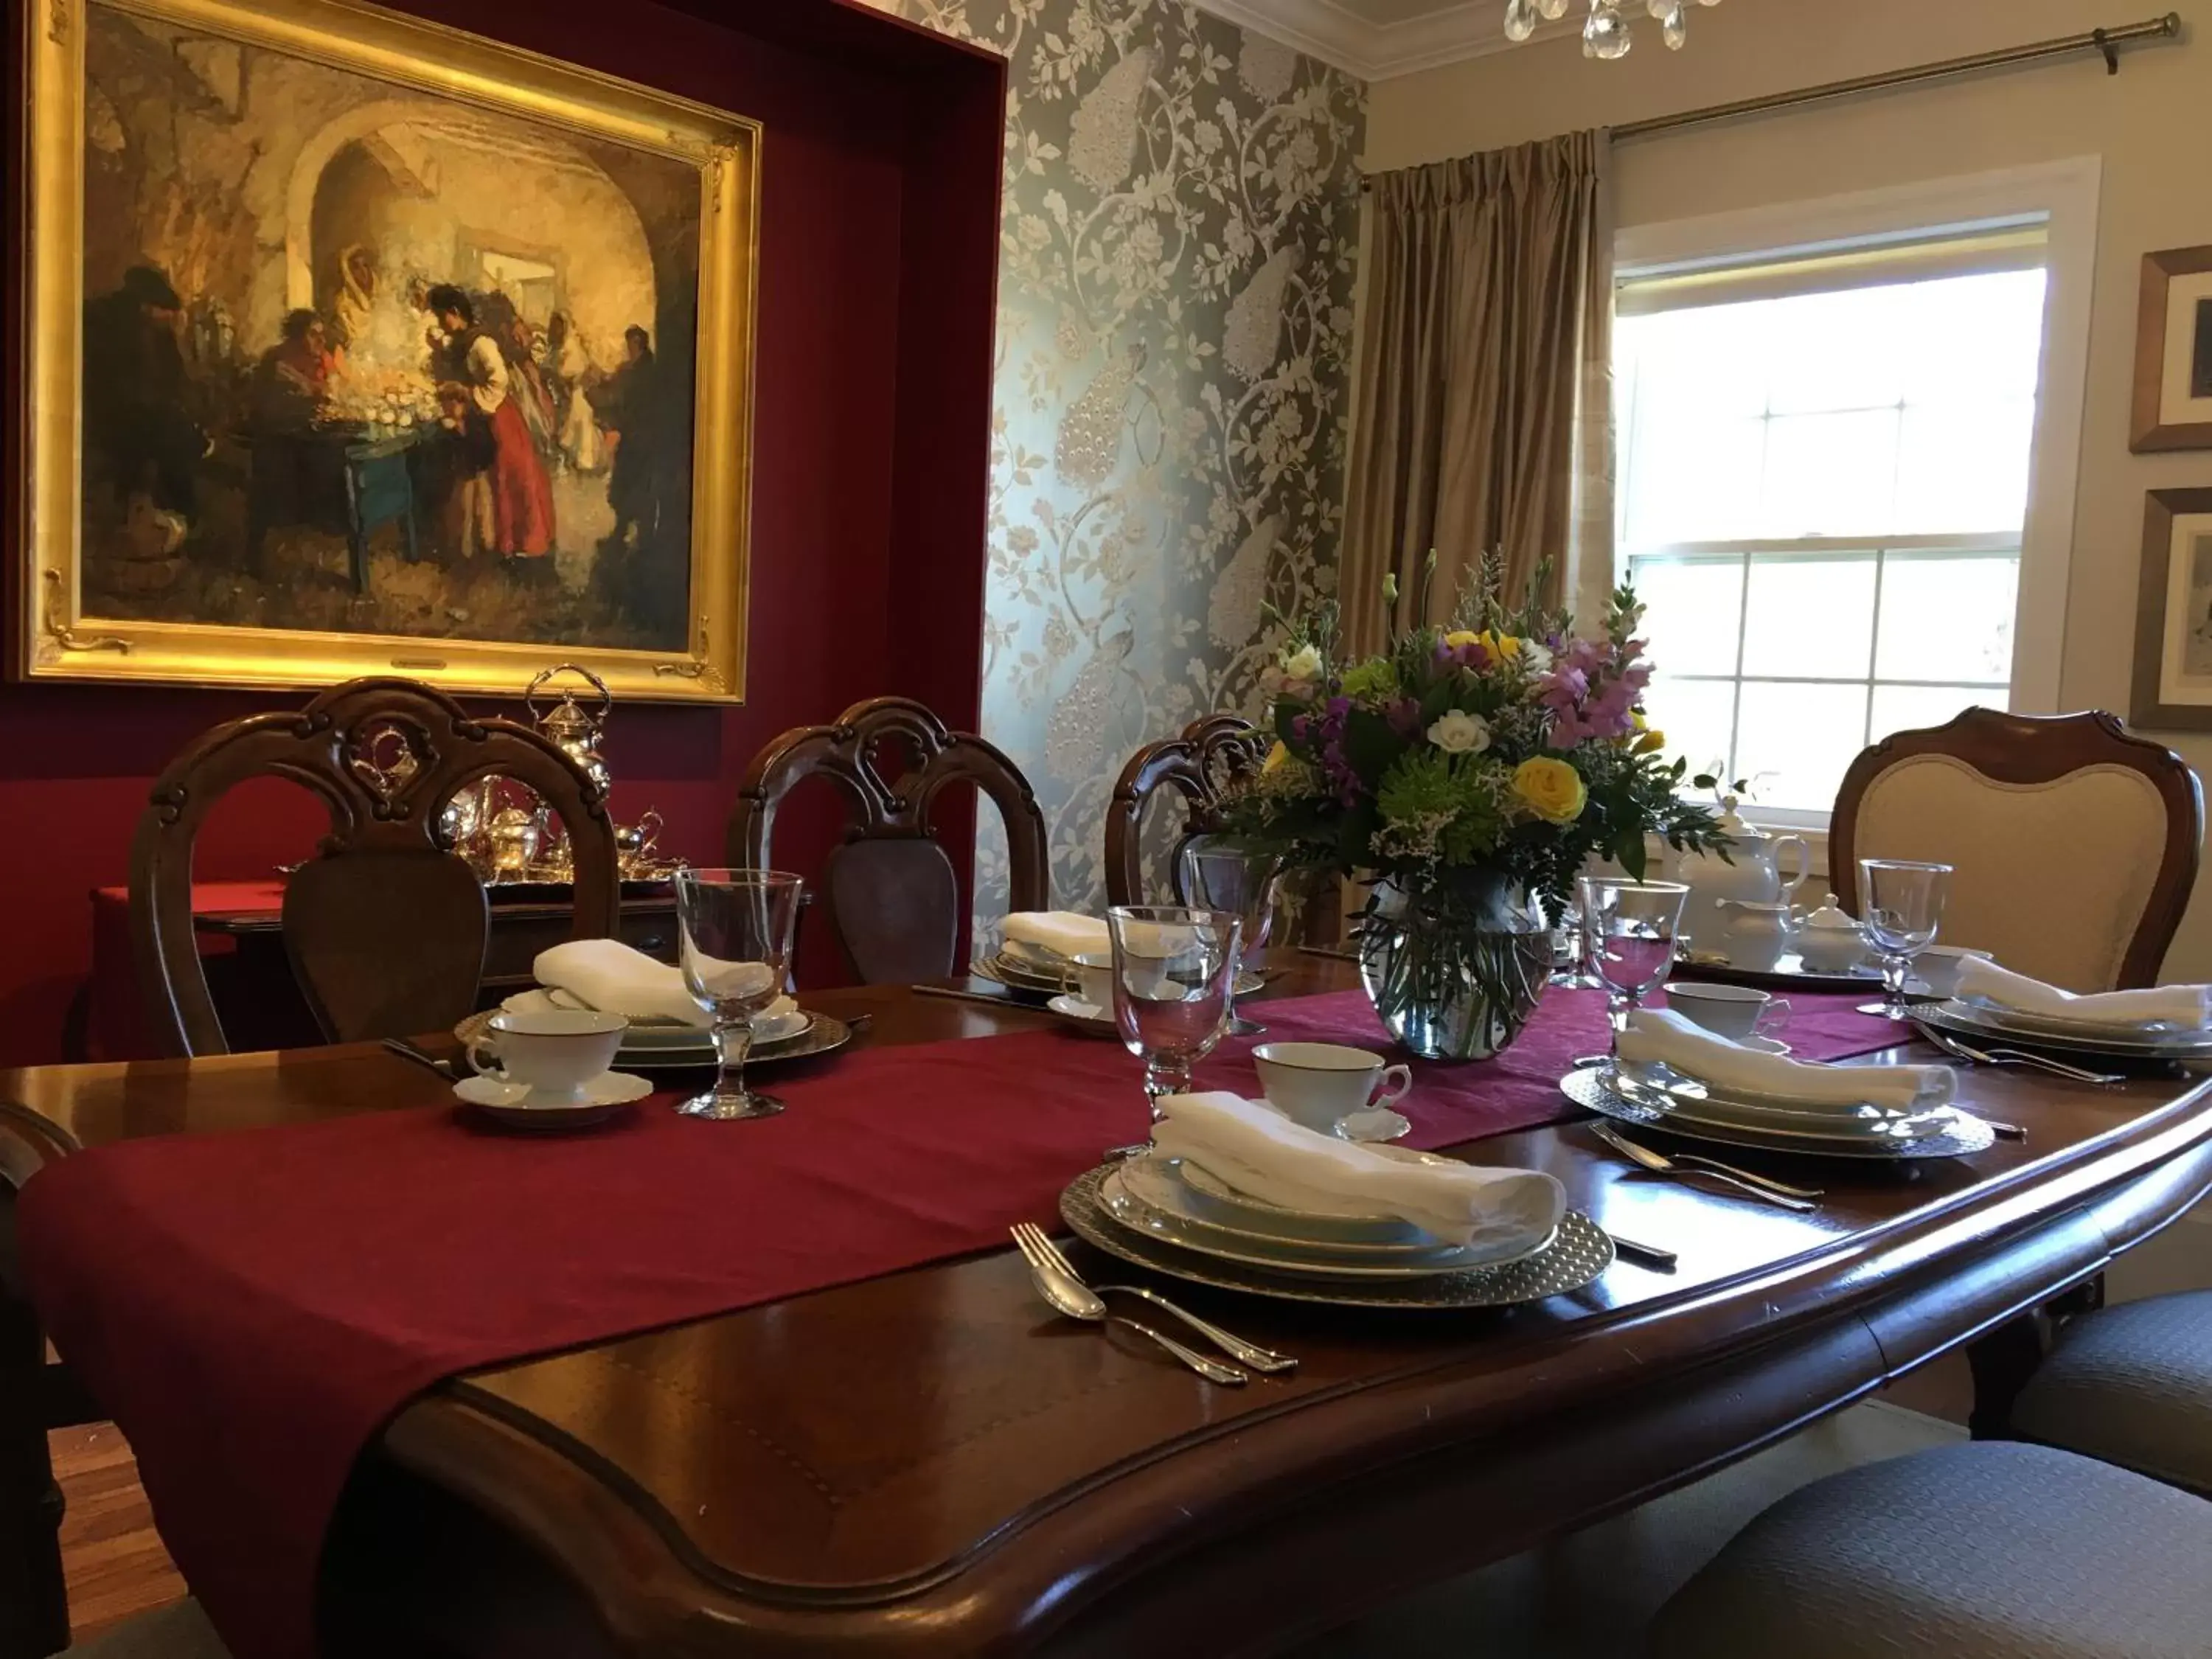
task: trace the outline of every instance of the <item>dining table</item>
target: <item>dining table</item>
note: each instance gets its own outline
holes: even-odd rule
[[[1730,1151],[1730,1161],[1823,1190],[1813,1209],[1787,1212],[1723,1186],[1657,1176],[1620,1157],[1564,1098],[1550,1121],[1449,1146],[1455,1158],[1548,1171],[1599,1227],[1674,1255],[1670,1267],[1625,1250],[1583,1290],[1496,1310],[1347,1309],[1242,1294],[1128,1267],[1076,1241],[1062,1247],[1091,1282],[1139,1283],[1299,1364],[1294,1372],[1217,1387],[1130,1335],[1056,1317],[1007,1243],[444,1376],[405,1400],[361,1449],[320,1549],[316,1646],[325,1654],[929,1659],[1277,1653],[1410,1591],[1538,1545],[1715,1472],[1962,1346],[1975,1359],[1978,1422],[1993,1425],[2039,1350],[2039,1310],[2094,1300],[2106,1265],[2212,1190],[2212,1091],[2203,1076],[2152,1068],[2100,1085],[2012,1067],[1960,1066],[1956,1103],[2022,1132],[1968,1157],[1881,1164]],[[217,1137],[451,1105],[449,1079],[379,1044],[0,1072],[0,1178],[12,1193],[91,1150],[167,1137]],[[0,1267],[0,1659],[52,1652],[63,1617],[43,1436],[32,1421],[64,1391],[15,1272],[12,1231]],[[802,1004],[858,1027],[853,1052],[808,1061],[769,1086],[885,1051],[1043,1033],[1136,1095],[1139,1065],[1124,1048],[975,981],[808,992]],[[1267,991],[1240,1004],[1263,1023],[1274,1000],[1357,993],[1357,967],[1326,955],[1282,951]],[[1940,1059],[1905,1031],[1856,1060]],[[886,1088],[872,1120],[886,1134],[915,1103]],[[697,1132],[742,1139],[761,1127],[738,1122]],[[897,1180],[940,1178],[919,1158]]]

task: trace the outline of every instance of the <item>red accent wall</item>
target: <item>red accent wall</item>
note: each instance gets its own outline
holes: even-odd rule
[[[895,691],[923,698],[956,726],[974,730],[980,711],[990,386],[1004,91],[1002,60],[843,0],[694,0],[672,6],[574,0],[403,0],[398,8],[751,116],[763,123],[748,697],[741,708],[618,704],[607,738],[618,818],[656,805],[668,822],[662,845],[700,862],[720,861],[723,823],[743,770],[757,750],[786,727],[829,720],[854,699]],[[154,775],[194,733],[225,718],[301,703],[307,694],[14,684],[0,685],[0,1065],[58,1060],[89,959],[89,890],[126,880],[129,842]],[[202,836],[196,872],[209,878],[258,878],[310,848],[320,817],[307,798],[273,784],[241,793]],[[779,825],[778,863],[812,872],[835,829],[832,801],[799,802]],[[20,465],[9,470],[9,604],[20,603]],[[811,978],[835,973],[828,939],[810,937],[801,951]],[[9,203],[21,225],[21,132],[9,143]],[[11,328],[6,349],[9,406],[21,381],[19,343]],[[8,313],[21,316],[21,264],[9,258]],[[10,35],[9,89],[21,109],[20,55]],[[939,829],[964,839],[965,813]]]

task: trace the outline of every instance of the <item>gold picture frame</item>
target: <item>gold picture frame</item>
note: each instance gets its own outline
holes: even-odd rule
[[[349,0],[37,0],[18,10],[28,82],[27,235],[22,260],[24,386],[17,426],[23,505],[19,535],[18,645],[9,663],[18,677],[33,679],[308,688],[365,675],[401,673],[452,691],[512,693],[554,661],[575,661],[599,674],[617,696],[678,701],[741,702],[744,690],[760,128],[756,122],[595,71]],[[441,362],[476,366],[467,349],[493,332],[465,309],[442,319],[424,299],[461,290],[428,285],[419,266],[405,283],[410,322],[421,313],[433,319],[427,337],[418,325],[413,372],[429,392],[416,391],[422,424],[413,411],[368,405],[372,424],[341,431],[386,434],[384,443],[337,438],[325,422],[331,404],[316,401],[313,422],[291,440],[337,446],[341,500],[349,526],[335,561],[317,544],[323,583],[351,582],[352,605],[343,628],[147,615],[112,588],[86,581],[87,454],[112,478],[131,475],[100,450],[85,422],[85,390],[99,384],[87,367],[87,173],[129,155],[112,100],[88,78],[87,36],[95,28],[105,54],[118,40],[136,51],[143,36],[180,58],[186,43],[198,49],[194,69],[205,73],[216,100],[233,95],[241,106],[264,87],[363,77],[415,114],[413,128],[392,128],[422,148],[422,111],[450,112],[452,131],[476,134],[488,179],[502,172],[501,135],[520,135],[580,177],[580,163],[558,158],[612,157],[613,179],[641,173],[684,234],[678,245],[696,250],[696,307],[675,306],[672,314],[696,320],[689,362],[667,355],[682,336],[662,329],[657,426],[639,415],[629,430],[655,433],[651,473],[637,471],[628,487],[634,499],[645,478],[659,532],[602,503],[619,493],[616,428],[601,429],[598,400],[629,363],[653,355],[646,327],[606,329],[621,355],[612,370],[578,346],[577,386],[568,406],[583,403],[580,429],[613,459],[569,482],[601,516],[567,533],[583,538],[612,514],[617,568],[643,568],[647,536],[655,534],[653,638],[608,599],[611,620],[599,643],[591,639],[457,637],[433,630],[466,626],[464,607],[419,612],[432,621],[422,631],[368,631],[351,617],[372,604],[375,570],[428,566],[417,559],[422,485],[413,480],[416,461],[477,421],[480,404],[507,396],[506,380],[470,401],[467,380],[439,380]],[[531,532],[496,526],[492,490],[441,521],[458,524],[479,538],[466,556],[522,591],[514,613],[538,628],[567,626],[588,586],[568,576],[580,562],[597,573],[609,544],[562,568],[552,556],[526,568],[518,538]],[[283,338],[251,373],[265,374],[281,347],[291,344],[319,270],[301,252],[299,185],[293,176],[289,227],[281,255],[268,234],[252,241],[252,255],[282,267],[256,269],[257,317],[282,319]],[[567,544],[554,545],[553,487],[568,476],[566,456],[532,428],[532,453],[541,455],[539,555],[570,555]],[[407,497],[388,519],[363,529],[356,473],[396,453],[398,462],[384,464],[391,488]],[[181,508],[154,520],[152,563],[187,562],[195,521]],[[509,369],[529,374],[525,358],[545,364],[544,386],[568,384],[546,356],[548,331],[524,318]],[[312,345],[318,399],[348,370],[343,346],[325,350],[322,326],[302,335]],[[219,341],[233,386],[265,334],[234,348],[227,313],[204,331]],[[191,342],[200,325],[164,278],[167,302],[144,313]],[[244,508],[235,542],[258,562],[268,543],[269,512]],[[632,210],[639,234],[631,237],[659,270],[667,244]],[[247,566],[270,607],[293,603],[276,574]],[[556,270],[477,250],[471,254],[483,270]],[[277,440],[251,447],[240,497],[263,489],[263,475],[250,470]],[[536,611],[521,608],[529,601],[526,579],[562,596],[566,612],[547,601]],[[687,297],[682,283],[664,282],[659,289],[633,283],[620,291],[634,301],[641,294]],[[145,501],[112,483],[105,500],[127,500],[128,508],[112,508],[117,517],[140,513]],[[349,248],[343,261],[362,255],[360,282],[376,280],[375,250]],[[397,274],[382,280],[383,303],[397,308]],[[576,263],[606,258],[595,246],[568,252]],[[419,574],[443,593],[452,571]],[[553,392],[540,389],[536,407],[559,414]],[[697,173],[695,238],[687,171]],[[314,210],[322,210],[321,174],[309,181]],[[90,161],[87,135],[112,147]],[[561,294],[560,276],[544,278],[545,293]],[[580,322],[562,333],[588,342]],[[437,331],[454,316],[463,324],[447,335]],[[629,447],[633,458],[647,453],[644,437]],[[512,304],[500,313],[501,327],[518,313]],[[256,108],[264,120],[271,106],[266,93]],[[459,279],[428,272],[428,282],[452,284]],[[292,94],[319,116],[325,106]],[[258,85],[248,85],[250,72],[266,64]],[[147,489],[161,475],[149,463]],[[404,530],[404,553],[389,550]]]
[[[2137,339],[2130,425],[2130,450],[2136,453],[2212,448],[2212,246],[2151,252],[2144,257],[2141,277]]]

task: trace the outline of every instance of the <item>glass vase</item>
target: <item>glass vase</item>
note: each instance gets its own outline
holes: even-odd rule
[[[1490,1058],[1515,1042],[1540,1002],[1552,971],[1550,929],[1540,904],[1520,884],[1497,872],[1465,870],[1431,891],[1410,892],[1389,881],[1377,884],[1357,928],[1362,982],[1385,1028],[1409,1053],[1428,1060],[1467,1060]]]

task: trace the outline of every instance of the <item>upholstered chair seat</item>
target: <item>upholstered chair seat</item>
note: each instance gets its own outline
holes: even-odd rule
[[[2212,1498],[2212,1291],[2195,1291],[2118,1304],[2068,1322],[2055,1347],[2013,1404],[2010,1422],[2014,1433],[2127,1468]]]
[[[1650,1632],[1650,1659],[2204,1659],[2212,1642],[2212,1504],[2125,1470],[2049,1448],[2011,1443],[1968,1443],[1861,1467],[1801,1488],[1756,1518],[1662,1608]]]

